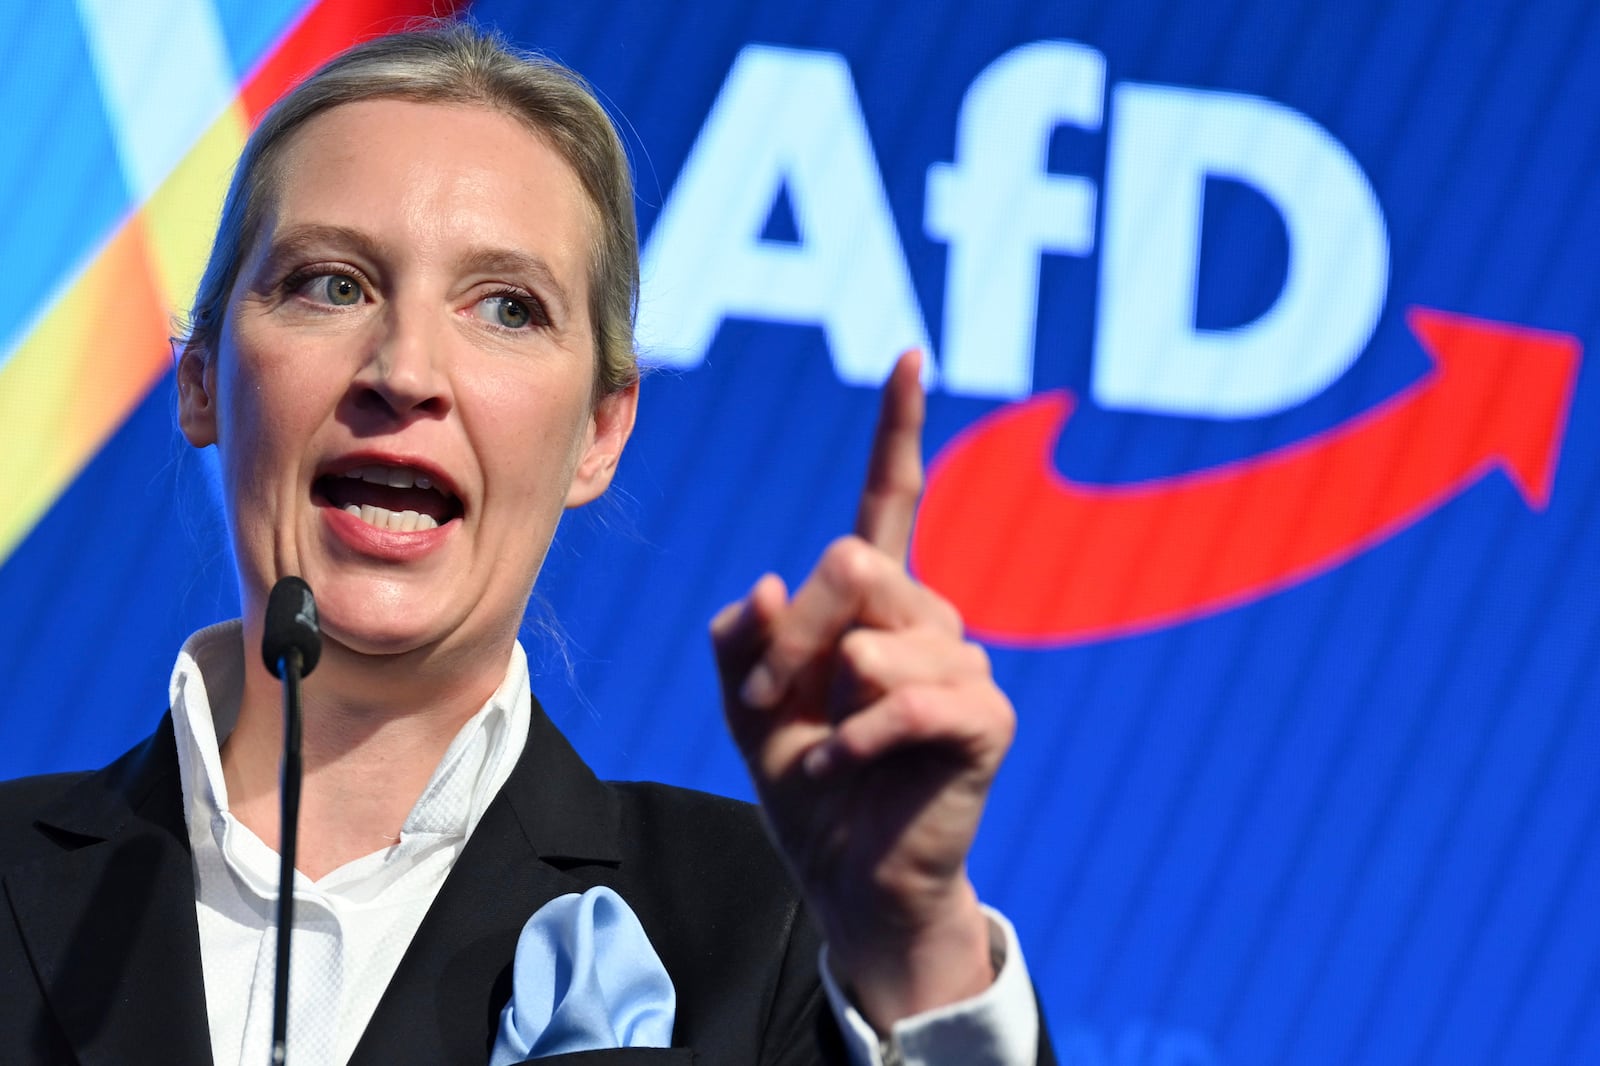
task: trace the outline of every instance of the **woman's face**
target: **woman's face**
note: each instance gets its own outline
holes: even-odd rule
[[[258,618],[274,580],[297,573],[313,587],[327,636],[358,653],[461,653],[509,647],[562,509],[589,501],[605,489],[632,424],[636,391],[595,399],[596,343],[587,307],[591,209],[575,174],[562,158],[518,121],[487,108],[379,100],[336,106],[294,132],[280,157],[277,186],[229,301],[217,353],[187,352],[180,364],[180,418],[190,442],[219,448],[246,619]]]

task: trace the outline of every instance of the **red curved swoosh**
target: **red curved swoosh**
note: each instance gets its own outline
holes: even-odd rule
[[[1581,350],[1577,338],[1414,307],[1406,321],[1436,365],[1430,374],[1389,399],[1333,428],[1263,455],[1169,478],[1117,485],[1091,485],[1067,480],[1053,466],[1054,448],[1075,402],[1070,392],[1045,393],[1002,409],[973,425],[947,446],[932,465],[912,547],[912,564],[922,580],[952,600],[975,635],[996,643],[1058,646],[1152,629],[1248,602],[1332,568],[1411,525],[1499,466],[1535,511],[1547,504]]]
[[[283,93],[337,53],[355,42],[380,33],[397,30],[425,16],[447,18],[466,6],[466,0],[319,0],[305,8],[299,20],[275,43],[241,85],[240,98],[252,127],[270,106]]]

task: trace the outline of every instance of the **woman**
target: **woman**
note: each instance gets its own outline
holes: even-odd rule
[[[517,628],[561,512],[604,493],[633,425],[639,387],[630,334],[638,268],[630,181],[618,138],[590,92],[561,67],[519,57],[462,26],[372,41],[338,58],[279,103],[250,139],[231,187],[178,368],[180,427],[191,445],[219,449],[244,618],[191,637],[174,673],[172,713],[154,737],[104,772],[9,784],[0,843],[12,913],[0,926],[0,1029],[25,1061],[257,1062],[267,1054],[278,816],[279,688],[255,656],[267,592],[282,575],[300,574],[316,592],[326,643],[307,685],[290,1045],[295,1061],[479,1062],[542,1046],[501,1014],[511,996],[550,997],[549,976],[511,965],[525,921],[548,901],[608,888],[647,941],[670,983],[667,1029],[703,1063],[870,1061],[883,1050],[919,1061],[1034,1061],[1037,1023],[1009,928],[980,908],[963,866],[988,788],[1012,732],[1012,713],[952,608],[908,577],[903,560],[920,481],[918,360],[904,358],[888,386],[856,535],[836,542],[793,596],[770,574],[711,623],[729,724],[750,767],[781,862],[744,806],[664,787],[598,783],[532,702]],[[831,1004],[819,984],[816,935],[788,885],[786,862],[830,947]]]

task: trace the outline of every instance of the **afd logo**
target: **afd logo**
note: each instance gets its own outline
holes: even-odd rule
[[[1076,484],[1056,470],[1052,454],[1077,401],[1068,392],[1032,393],[1041,255],[1098,256],[1099,273],[1089,398],[1100,408],[1216,421],[1270,416],[1304,403],[1340,377],[1365,350],[1382,314],[1390,276],[1387,227],[1372,185],[1345,147],[1307,116],[1259,96],[1144,83],[1107,84],[1105,56],[1080,43],[1042,40],[1002,54],[972,81],[956,118],[955,159],[928,166],[922,228],[948,248],[940,352],[929,360],[928,385],[954,394],[1015,400],[967,429],[934,460],[912,551],[913,568],[959,606],[975,634],[1000,643],[1057,646],[1157,628],[1251,601],[1335,567],[1431,512],[1498,466],[1535,510],[1546,506],[1580,354],[1575,338],[1412,307],[1405,320],[1436,366],[1430,376],[1337,427],[1261,456],[1179,476],[1119,485]],[[698,366],[724,318],[741,317],[820,326],[840,380],[868,386],[882,381],[895,353],[913,345],[933,353],[847,62],[831,53],[750,45],[738,55],[644,249],[640,338],[657,364]],[[1248,185],[1276,210],[1288,241],[1284,283],[1269,307],[1250,322],[1218,330],[1196,322],[1205,184],[1214,177]],[[1049,172],[1049,138],[1062,125],[1106,134],[1104,180]],[[762,237],[773,203],[787,195],[799,239],[778,242]]]

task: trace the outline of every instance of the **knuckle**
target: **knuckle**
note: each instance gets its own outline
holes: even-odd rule
[[[963,635],[965,631],[964,621],[958,609],[945,597],[927,585],[919,583],[919,587],[924,591],[928,603],[927,618],[934,627],[946,632]]]
[[[992,674],[992,665],[989,654],[984,646],[974,641],[967,640],[962,643],[962,655],[967,672],[987,677]]]
[[[1009,748],[1015,738],[1017,725],[1015,714],[1010,709],[1010,705],[1006,703],[1006,712],[1002,715],[997,723],[995,731],[995,738],[1002,753]]]
[[[825,552],[819,565],[819,572],[830,584],[840,588],[859,588],[869,581],[875,569],[875,549],[859,536],[851,534],[841,537],[832,542]]]
[[[918,497],[924,489],[925,477],[920,462],[914,460],[907,462],[890,461],[878,469],[873,494],[883,499],[897,502]]]
[[[897,465],[893,475],[893,483],[899,491],[914,496],[919,495],[925,486],[926,478],[924,467],[917,453],[920,449],[917,434],[909,434],[908,446],[901,454],[902,461]]]
[[[925,487],[925,475],[920,461],[904,464],[892,477],[892,486],[897,495],[903,499],[916,500],[922,493]]]
[[[974,696],[973,705],[982,709],[982,731],[992,737],[1002,751],[1009,746],[1016,734],[1017,718],[1014,707],[1003,691],[991,682],[986,681]]]
[[[835,735],[838,745],[849,758],[858,760],[869,756],[883,730],[880,722],[867,722],[864,715],[857,715],[846,720],[837,730]]]
[[[884,702],[885,722],[893,727],[894,734],[899,738],[917,733],[929,718],[932,709],[927,692],[916,686],[903,686],[892,693]]]
[[[949,632],[960,634],[965,633],[964,620],[956,607],[947,600],[937,596],[935,610],[940,626]]]
[[[769,667],[777,673],[782,674],[797,668],[815,654],[815,650],[811,643],[800,635],[791,631],[777,634],[768,649],[765,659]]]
[[[882,663],[884,655],[881,638],[872,629],[856,628],[847,632],[840,640],[839,653],[845,665],[857,675],[869,675],[875,673]]]

